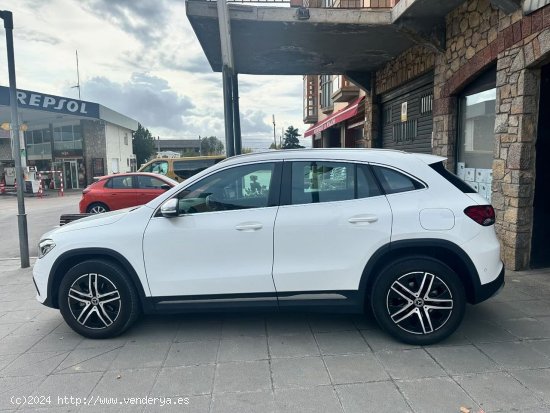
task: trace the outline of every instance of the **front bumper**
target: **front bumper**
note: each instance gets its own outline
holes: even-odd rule
[[[38,259],[35,263],[33,269],[33,281],[35,285],[37,292],[36,299],[41,303],[47,306],[51,306],[47,298],[49,271],[50,267],[46,264],[44,259]]]
[[[475,286],[474,296],[474,300],[471,304],[476,304],[484,301],[490,298],[495,295],[504,287],[505,281],[505,270],[504,265],[501,271],[496,279],[488,283]]]

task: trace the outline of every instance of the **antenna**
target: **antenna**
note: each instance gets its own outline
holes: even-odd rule
[[[78,88],[78,92],[79,100],[81,100],[81,90],[79,76],[79,63],[78,56],[78,52],[76,49],[76,58],[77,76],[77,85],[70,87],[73,88]]]

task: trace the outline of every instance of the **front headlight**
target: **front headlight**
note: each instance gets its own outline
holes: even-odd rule
[[[38,253],[38,259],[42,258],[55,247],[55,244],[53,240],[49,239],[44,239],[46,240],[42,240],[39,242]]]

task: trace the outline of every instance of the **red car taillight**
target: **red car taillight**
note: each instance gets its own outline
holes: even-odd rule
[[[82,192],[83,196],[84,195],[89,192],[90,192],[91,188],[89,187],[85,188]]]
[[[464,212],[467,216],[479,224],[483,226],[492,226],[495,222],[495,213],[493,207],[490,205],[481,205],[477,206],[471,206],[465,209]]]

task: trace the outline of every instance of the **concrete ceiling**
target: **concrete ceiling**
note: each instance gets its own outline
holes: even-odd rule
[[[401,0],[401,7],[393,10],[309,8],[309,18],[304,20],[297,19],[297,8],[264,7],[229,4],[233,51],[236,73],[270,75],[339,74],[351,72],[372,72],[415,44],[432,41],[431,33],[438,24],[443,22],[444,16],[464,0]],[[216,2],[187,0],[186,5],[187,16],[213,70],[221,73],[222,65],[219,29]],[[414,25],[409,25],[408,21],[414,21]]]

